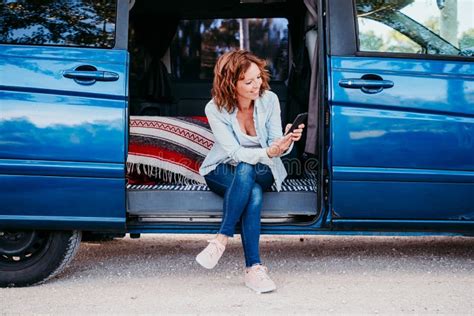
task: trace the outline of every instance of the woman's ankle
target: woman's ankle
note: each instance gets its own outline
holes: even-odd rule
[[[227,236],[223,234],[217,234],[216,238],[215,239],[220,243],[225,246],[227,245],[228,240],[228,236]]]

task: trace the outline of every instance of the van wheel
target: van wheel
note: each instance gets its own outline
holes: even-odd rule
[[[73,258],[79,247],[81,239],[81,231],[0,231],[0,287],[19,287],[42,283],[55,276],[62,271]]]

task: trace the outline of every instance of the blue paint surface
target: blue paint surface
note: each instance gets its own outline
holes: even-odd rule
[[[332,196],[333,217],[348,219],[417,219],[474,220],[474,64],[469,62],[368,57],[332,57],[330,61],[331,72],[330,79],[331,131]],[[368,74],[375,75],[395,83],[393,87],[374,94],[365,93],[359,89],[342,88],[338,82],[343,79],[357,79]]]
[[[35,47],[8,45],[0,45],[0,168],[0,197],[2,204],[0,211],[0,226],[18,225],[35,228],[41,227],[58,228],[74,227],[125,229],[125,169],[127,129],[127,70],[128,56],[126,51],[114,50],[55,47]],[[85,65],[92,66],[101,71],[110,71],[118,74],[118,80],[109,82],[98,81],[92,84],[82,84],[63,76],[64,72]]]

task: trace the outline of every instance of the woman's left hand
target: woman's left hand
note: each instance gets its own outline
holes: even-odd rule
[[[305,126],[304,124],[300,124],[297,129],[293,130],[293,131],[291,134],[291,140],[295,142],[300,140],[302,135],[303,130]],[[286,128],[285,129],[285,133],[288,131],[292,124],[287,124]]]

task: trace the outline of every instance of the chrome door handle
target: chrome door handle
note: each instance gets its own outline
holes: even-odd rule
[[[67,70],[63,72],[63,77],[82,81],[116,81],[119,79],[119,75],[117,73],[108,71],[93,71],[73,70]]]
[[[390,80],[382,80],[384,79],[377,80],[365,79],[352,78],[348,79],[341,79],[338,85],[344,88],[355,89],[361,89],[364,93],[372,94],[380,92],[384,89],[391,88],[394,86],[394,82]]]
[[[339,85],[342,87],[347,88],[352,88],[359,89],[363,87],[372,88],[390,88],[394,86],[393,82],[389,80],[377,80],[353,79],[343,79],[339,81]]]

